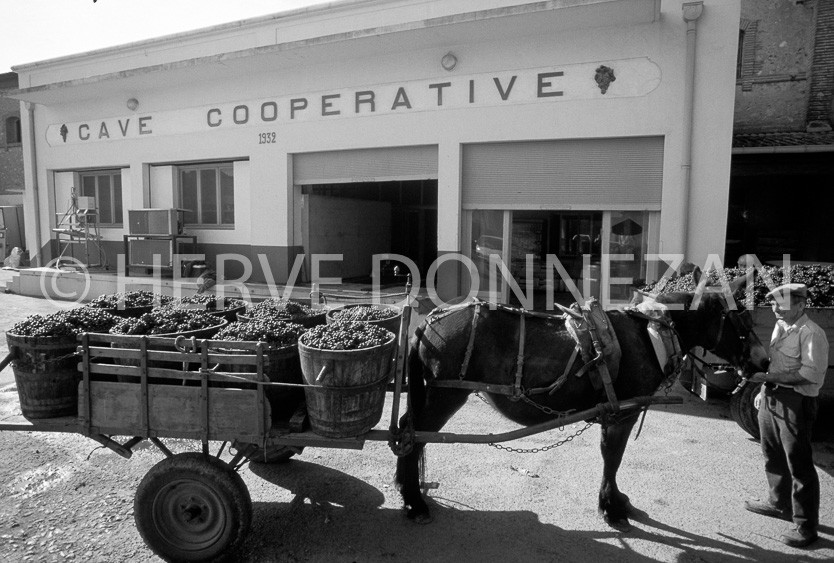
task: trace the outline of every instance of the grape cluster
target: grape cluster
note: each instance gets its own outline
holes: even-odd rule
[[[27,336],[58,336],[75,335],[85,332],[106,333],[118,322],[118,318],[102,310],[85,306],[69,310],[57,312],[49,315],[33,315],[22,321],[15,324],[9,332],[14,335]]]
[[[376,321],[388,319],[395,317],[399,313],[394,309],[381,307],[370,305],[357,306],[349,307],[338,310],[334,310],[331,316],[334,320],[345,321]]]
[[[110,329],[110,333],[124,335],[151,335],[179,333],[203,329],[216,326],[220,323],[217,317],[200,311],[186,309],[164,308],[158,308],[135,318],[127,318],[121,319]]]
[[[107,309],[114,309],[119,307],[122,302],[124,307],[127,308],[152,306],[157,305],[165,305],[173,300],[172,296],[167,296],[145,291],[128,291],[112,294],[102,295],[97,297],[87,304],[88,307]]]
[[[193,294],[195,295],[185,296],[179,299],[169,302],[166,306],[171,308],[200,309],[211,311],[234,309],[246,306],[246,302],[242,300],[229,297],[223,297],[222,300],[216,296],[208,294]],[[218,309],[218,302],[220,302],[220,309]]]
[[[768,305],[766,294],[775,287],[787,283],[804,283],[808,288],[808,307],[834,307],[834,267],[818,265],[792,265],[787,273],[782,267],[764,265],[754,270],[753,285],[748,294],[743,290],[733,297],[740,306],[763,306]],[[696,284],[692,273],[669,278],[665,278],[640,288],[648,293],[691,292],[695,290]],[[712,270],[705,273],[709,285],[718,285],[723,280],[728,282],[745,275],[747,271],[742,268],[725,268],[720,271]]]
[[[353,321],[340,321],[329,324],[316,326],[310,329],[300,337],[299,342],[308,347],[327,350],[354,350],[370,348],[384,344],[393,338],[393,333],[377,325]]]
[[[313,316],[319,313],[318,312],[303,304],[288,300],[276,298],[269,298],[253,305],[248,309],[247,314],[253,318],[274,317],[293,320]]]
[[[233,322],[222,329],[212,338],[216,340],[243,341],[259,341],[268,343],[272,347],[279,347],[294,346],[306,329],[301,325],[272,318],[259,318],[244,322]]]

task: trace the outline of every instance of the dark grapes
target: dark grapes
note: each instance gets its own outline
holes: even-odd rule
[[[13,326],[9,332],[14,335],[27,336],[63,336],[80,334],[84,332],[107,333],[120,319],[100,309],[87,306],[58,312],[48,315],[33,315]]]
[[[274,298],[270,298],[252,305],[247,311],[247,315],[252,318],[275,317],[286,320],[294,320],[314,316],[322,313],[320,311],[311,309],[309,306],[289,300]]]
[[[204,329],[216,326],[220,323],[217,317],[201,311],[187,309],[165,308],[158,308],[135,318],[127,318],[121,319],[110,329],[110,333],[124,335],[146,335],[173,334]]]
[[[145,307],[157,305],[164,305],[172,301],[173,297],[153,293],[146,291],[127,291],[113,294],[103,295],[97,297],[87,304],[88,307],[107,309],[115,309],[121,306],[125,308],[141,307]]]
[[[767,265],[755,269],[754,280],[750,296],[753,302],[749,303],[748,294],[741,290],[735,297],[739,306],[768,306],[766,295],[774,287],[787,283],[804,283],[808,288],[808,307],[834,307],[834,266],[811,265],[792,265],[789,270],[789,275],[785,277],[785,270],[781,267]],[[670,278],[665,278],[640,288],[648,293],[691,292],[695,290],[696,284],[692,273]],[[730,281],[746,274],[746,270],[742,268],[725,268],[720,272],[712,270],[705,273],[709,285],[718,285],[721,279]]]
[[[193,294],[195,295],[186,296],[170,302],[165,306],[174,308],[195,309],[210,311],[224,310],[241,308],[246,306],[246,302],[242,300],[229,297],[220,298],[216,296],[208,294]]]
[[[222,329],[212,338],[216,340],[241,341],[255,341],[266,342],[272,347],[279,347],[294,346],[306,329],[301,325],[272,318],[254,318],[247,322],[233,322]]]
[[[308,347],[327,350],[353,350],[370,348],[384,344],[391,340],[395,336],[391,332],[377,325],[353,321],[338,321],[330,324],[317,326],[310,329],[300,337],[299,342]]]
[[[376,321],[388,319],[395,317],[398,313],[395,309],[369,305],[358,305],[332,311],[331,318],[341,321]]]

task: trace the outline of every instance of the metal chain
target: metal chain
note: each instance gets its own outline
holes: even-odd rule
[[[580,429],[575,433],[553,444],[539,448],[532,448],[528,449],[520,448],[514,448],[495,443],[488,443],[488,445],[500,450],[508,451],[508,452],[525,454],[530,453],[542,453],[562,445],[571,441],[580,435],[593,425],[596,421],[586,422],[586,426]],[[523,395],[525,401],[546,413],[562,417],[574,411],[564,411],[566,412],[557,411],[536,403]],[[489,404],[481,394],[476,392],[475,394],[483,403]],[[564,431],[564,427],[560,427],[560,431]]]
[[[539,448],[531,448],[527,449],[521,448],[514,448],[495,443],[488,443],[488,445],[500,450],[502,450],[513,453],[528,454],[542,453],[572,441],[572,440],[580,435],[589,428],[595,424],[595,420],[587,423],[584,427],[580,429],[575,433],[553,444]]]
[[[32,361],[25,356],[18,356],[15,361],[17,365],[21,367],[29,365],[38,364],[55,363],[59,362],[75,357],[79,357],[82,355],[78,352],[74,352],[58,357],[54,358],[42,359],[36,359]]]

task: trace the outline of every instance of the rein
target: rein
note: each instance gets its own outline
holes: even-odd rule
[[[722,312],[722,314],[717,335],[714,346],[706,349],[710,352],[715,353],[716,348],[720,345],[723,335],[725,321],[729,318],[737,333],[740,340],[746,340],[754,331],[752,327],[747,327],[740,321],[738,312],[727,309]]]

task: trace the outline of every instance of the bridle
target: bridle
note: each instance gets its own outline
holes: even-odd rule
[[[745,349],[749,349],[748,338],[755,333],[752,322],[748,323],[744,322],[739,311],[726,308],[722,312],[717,337],[712,347],[704,347],[707,351],[720,356],[716,351],[720,345],[722,340],[726,321],[729,320],[736,332]]]

